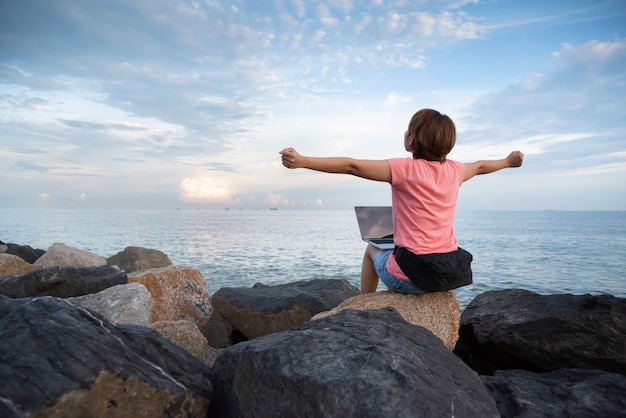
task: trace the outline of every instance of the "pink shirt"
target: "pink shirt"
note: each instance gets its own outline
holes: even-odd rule
[[[388,159],[392,176],[392,199],[395,245],[405,248],[416,254],[443,253],[457,250],[458,243],[453,230],[454,217],[459,188],[463,182],[465,173],[465,164],[447,159],[444,163],[408,158]],[[392,254],[387,261],[387,270],[398,279],[409,280],[401,270]]]

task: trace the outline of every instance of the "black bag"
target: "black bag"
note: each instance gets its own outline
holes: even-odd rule
[[[472,283],[472,276],[471,263],[473,259],[472,254],[461,248],[455,251],[447,253],[441,253],[423,254],[417,255],[402,247],[396,247],[394,252],[397,263],[406,276],[418,287],[426,292],[436,292],[449,290],[468,285]]]

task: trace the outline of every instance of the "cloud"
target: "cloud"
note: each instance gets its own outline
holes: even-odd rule
[[[99,122],[93,122],[74,120],[65,120],[61,119],[58,121],[69,127],[74,128],[92,130],[102,130],[106,129],[107,125]]]
[[[19,173],[22,173],[22,175],[32,172],[39,173],[48,173],[50,170],[50,168],[42,165],[31,163],[33,162],[21,160],[16,160],[11,165],[12,169]]]
[[[470,125],[464,134],[471,141],[478,141],[483,131],[490,130],[493,140],[508,141],[526,137],[531,143],[538,130],[544,138],[563,138],[593,139],[595,147],[613,141],[614,134],[610,130],[600,131],[601,127],[623,127],[626,119],[626,109],[623,105],[623,99],[626,95],[626,74],[621,69],[626,67],[626,41],[602,43],[593,41],[579,45],[564,44],[560,50],[555,52],[552,66],[524,81],[486,95],[474,103],[467,113],[477,115],[462,121]],[[545,140],[547,146],[554,142]]]
[[[624,189],[624,170],[626,166],[623,154],[626,111],[622,103],[626,93],[626,57],[625,40],[601,43],[594,41],[577,44],[564,44],[552,56],[552,64],[522,82],[512,84],[483,96],[466,109],[456,126],[462,126],[452,157],[466,161],[485,158],[502,158],[515,148],[526,152],[526,160],[520,171],[498,175],[496,179],[479,180],[480,184],[500,184],[491,188],[502,190],[507,188],[528,196],[520,208],[611,208],[615,209],[624,208],[624,198],[616,196],[615,191]],[[464,192],[472,196],[471,187]],[[584,195],[595,196],[589,201]]]
[[[287,199],[283,197],[278,193],[273,193],[273,192],[267,194],[264,199],[264,203],[265,205],[274,207],[281,206],[286,206],[293,205],[293,202],[291,202]]]
[[[623,175],[626,174],[626,161],[621,162],[613,163],[606,163],[572,170],[564,172],[560,172],[555,175],[562,176],[585,176],[601,174],[612,174],[616,175],[621,174]]]
[[[231,193],[224,181],[209,177],[202,177],[200,178],[184,178],[180,184],[180,196],[183,201],[192,202],[227,203],[231,201]]]
[[[477,23],[467,20],[467,16],[464,13],[454,14],[450,12],[444,12],[436,17],[436,23],[435,30],[446,38],[459,39],[476,39],[483,35],[486,32]]]
[[[592,40],[583,44],[575,45],[568,43],[563,44],[561,51],[554,52],[553,55],[562,63],[566,65],[575,64],[579,62],[584,62],[588,64],[595,64],[610,63],[614,60],[621,60],[624,55],[624,49],[626,49],[626,43],[621,41],[613,42],[601,42],[596,40]]]
[[[390,92],[387,96],[387,97],[383,105],[384,108],[392,108],[398,106],[398,105],[410,102],[410,98],[405,96],[401,96],[401,95],[395,92]]]
[[[310,153],[378,158],[402,154],[402,134],[411,115],[421,107],[435,107],[453,116],[460,131],[455,151],[461,157],[499,156],[514,147],[524,148],[533,171],[555,173],[554,162],[565,172],[580,170],[595,176],[604,169],[619,169],[620,159],[614,156],[623,145],[626,53],[621,27],[614,23],[625,13],[618,2],[610,1],[579,9],[555,12],[559,7],[548,2],[538,10],[492,2],[461,0],[434,2],[328,0],[320,3],[297,0],[223,2],[214,0],[185,2],[112,0],[93,4],[74,0],[42,1],[8,2],[0,20],[0,164],[13,188],[28,190],[43,183],[56,202],[90,190],[89,204],[126,188],[123,201],[146,195],[193,203],[236,204],[254,198],[267,204],[314,207],[366,193],[349,180],[312,174],[287,176],[273,166],[278,149],[294,144]],[[583,157],[600,153],[614,157],[593,161]],[[524,24],[548,31],[529,32]],[[528,50],[512,48],[533,43]],[[595,22],[580,27],[578,21]]]
[[[318,4],[318,12],[320,21],[323,26],[335,26],[339,24],[339,20],[331,14],[330,10],[327,6],[323,4]]]

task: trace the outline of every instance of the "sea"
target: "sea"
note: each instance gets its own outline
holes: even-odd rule
[[[315,279],[343,279],[360,288],[360,268],[365,245],[361,240],[353,210],[227,210],[189,209],[0,209],[0,241],[44,249],[57,242],[108,258],[130,246],[156,249],[165,253],[174,264],[196,268],[204,275],[209,295],[224,287],[250,287],[257,283],[272,285]],[[473,254],[474,284],[456,290],[462,310],[479,294],[497,289],[522,288],[541,294],[608,294],[626,298],[626,211],[467,211],[456,213],[455,231],[461,246]],[[381,282],[379,290],[385,289]]]

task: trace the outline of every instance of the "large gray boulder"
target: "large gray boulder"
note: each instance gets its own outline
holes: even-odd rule
[[[313,280],[301,281],[272,286],[256,284],[251,288],[221,288],[213,295],[212,300],[213,307],[246,338],[251,339],[267,334],[284,330],[300,325],[309,320],[316,314],[334,308],[344,300],[359,294],[359,290],[350,284],[347,280],[335,279],[319,279]]]
[[[212,390],[209,368],[190,354],[174,345],[150,328],[126,325],[115,326],[99,315],[58,298],[48,297],[12,299],[0,295],[0,415],[4,417],[61,417],[65,418],[107,416],[131,417],[148,416],[152,417],[171,416],[206,417]]]
[[[554,372],[536,373],[520,370],[495,371],[494,376],[481,376],[487,388],[496,401],[501,417],[626,417],[626,376],[619,374],[595,370],[579,369],[561,369]]]
[[[470,303],[462,314],[459,341],[454,351],[481,375],[492,374],[496,370],[519,369],[537,372],[551,371],[563,368],[584,368],[626,374],[626,299],[605,295],[574,295],[568,294],[540,295],[526,290],[512,289],[486,292],[478,296]]]
[[[61,243],[53,243],[43,255],[32,264],[44,267],[62,266],[81,267],[88,267],[106,265],[106,259],[100,256],[84,250],[74,248]]]
[[[128,283],[128,278],[126,273],[110,266],[103,265],[95,267],[50,267],[39,270],[0,278],[0,294],[15,298],[42,296],[53,296],[62,298],[79,296],[99,292],[109,287],[121,284]]]
[[[154,299],[146,287],[139,283],[127,283],[113,286],[96,293],[66,299],[68,301],[98,313],[114,324],[129,324],[146,326],[150,326],[152,310],[154,306]]]
[[[223,417],[369,417],[384,418],[432,416],[499,417],[494,400],[487,391],[480,377],[445,347],[441,340],[424,328],[410,324],[391,308],[366,311],[344,310],[335,315],[308,322],[301,327],[267,335],[229,347],[218,356],[214,364],[214,392],[211,403],[210,416]]]
[[[111,266],[116,265],[121,269],[127,272],[132,272],[157,268],[167,267],[172,265],[172,263],[166,254],[158,250],[132,246],[129,246],[117,254],[106,259],[106,263]]]

